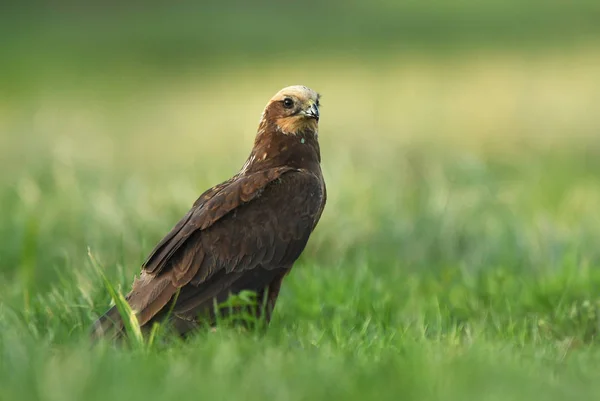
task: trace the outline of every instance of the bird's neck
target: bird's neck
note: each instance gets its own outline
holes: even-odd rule
[[[283,133],[274,126],[266,125],[261,124],[258,131],[252,151],[244,167],[247,172],[258,171],[268,168],[283,166],[313,170],[320,168],[320,149],[317,132],[311,130],[298,132],[294,134]]]

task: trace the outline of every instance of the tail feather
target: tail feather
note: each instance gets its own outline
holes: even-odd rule
[[[135,313],[139,324],[143,326],[164,307],[176,292],[177,287],[173,285],[169,276],[153,277],[143,272],[140,277],[134,281],[132,291],[127,295],[126,299],[133,312]],[[91,336],[94,341],[100,338],[105,338],[111,340],[121,336],[124,332],[124,322],[116,306],[113,306],[102,316],[94,323]]]
[[[95,322],[92,328],[91,337],[92,341],[97,341],[101,338],[109,339],[111,340],[120,336],[124,329],[123,321],[119,312],[116,306],[113,306]]]

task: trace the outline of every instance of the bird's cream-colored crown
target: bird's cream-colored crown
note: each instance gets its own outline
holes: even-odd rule
[[[293,97],[305,103],[306,103],[312,100],[315,104],[319,99],[319,94],[315,91],[305,86],[299,85],[292,85],[294,86],[289,86],[282,89],[278,92],[271,98],[270,102],[282,100],[286,97]]]

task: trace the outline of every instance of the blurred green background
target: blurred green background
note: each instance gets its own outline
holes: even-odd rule
[[[297,2],[243,1],[199,2],[28,2],[1,6],[0,13],[0,285],[0,400],[163,399],[409,399],[420,400],[595,399],[600,390],[598,331],[600,323],[600,2],[590,0],[566,1],[318,1]],[[88,347],[87,330],[92,321],[109,306],[110,298],[88,256],[88,247],[111,281],[125,293],[145,256],[205,189],[232,176],[246,161],[263,106],[282,86],[307,84],[323,95],[320,137],[329,204],[300,261],[284,285],[274,321],[266,334],[221,331],[201,334],[185,342],[168,339],[144,348]]]

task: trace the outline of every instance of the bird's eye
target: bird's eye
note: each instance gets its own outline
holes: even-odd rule
[[[294,104],[293,100],[290,98],[285,98],[283,102],[284,107],[288,109],[292,108]]]

